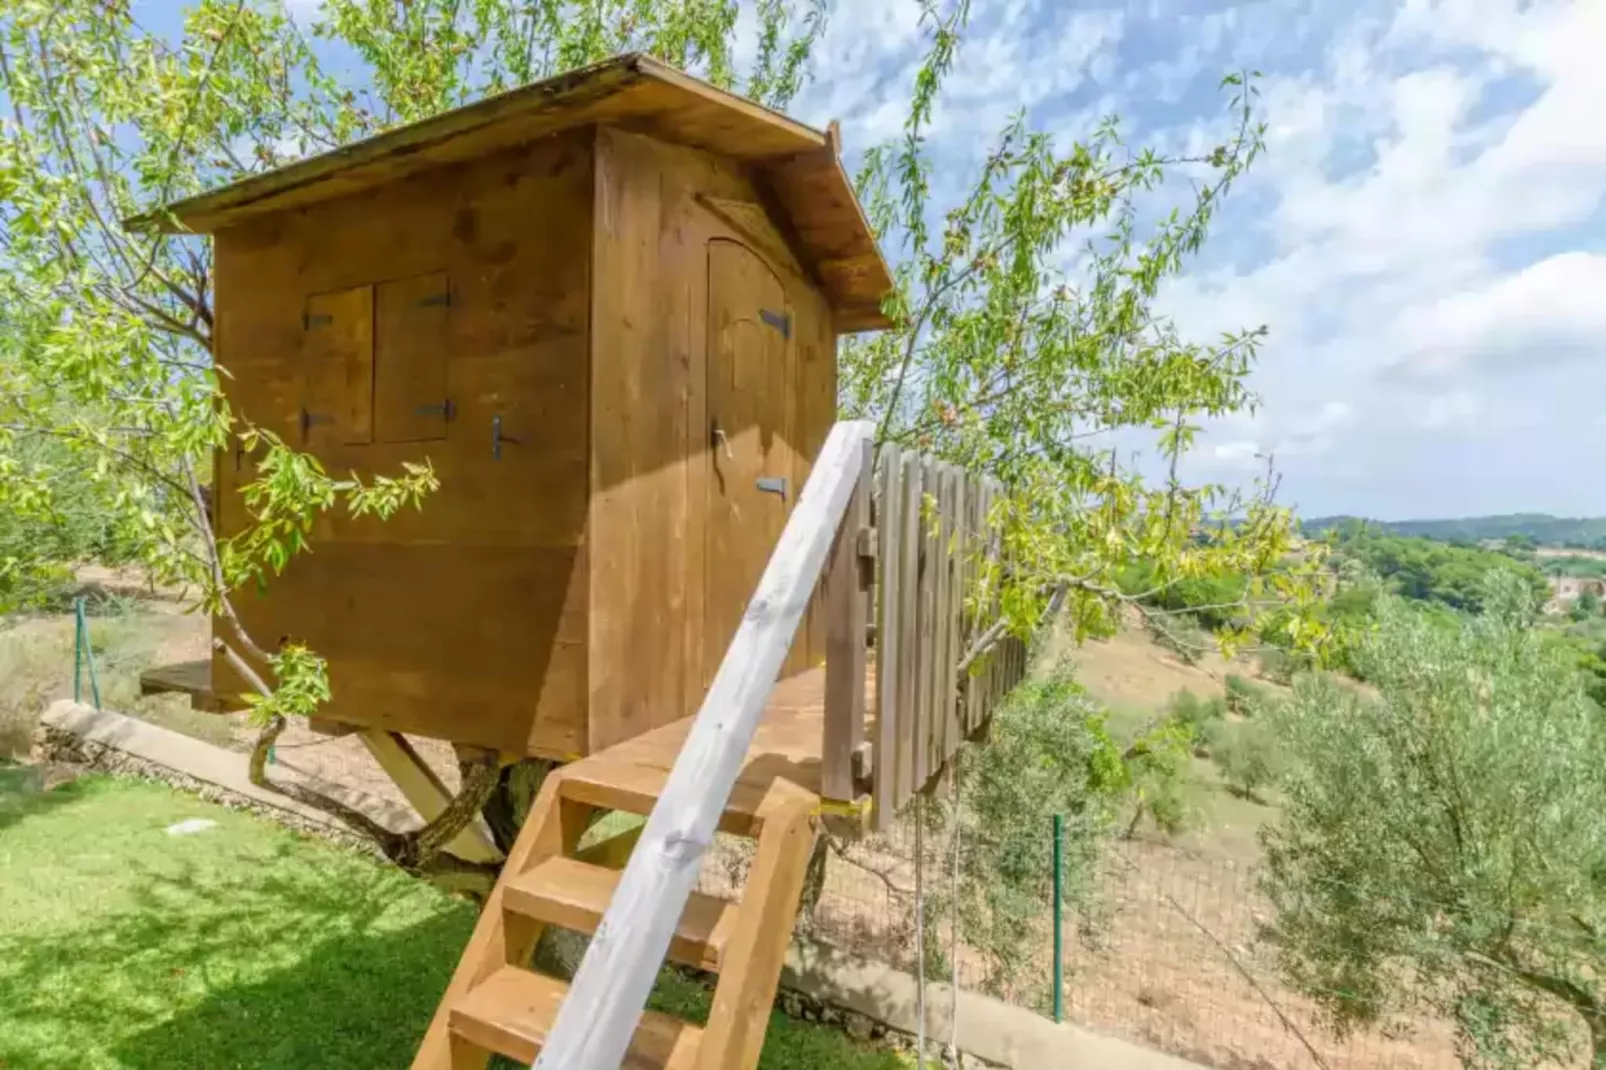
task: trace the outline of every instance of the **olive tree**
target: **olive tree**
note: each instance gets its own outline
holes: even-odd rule
[[[1355,654],[1375,697],[1313,677],[1301,677],[1291,699],[1272,716],[1297,760],[1282,788],[1286,812],[1264,835],[1269,858],[1266,888],[1277,909],[1272,933],[1287,977],[1327,1010],[1337,1028],[1408,1023],[1425,1014],[1444,1015],[1458,1026],[1463,1062],[1474,1067],[1522,1067],[1567,1059],[1581,1033],[1597,1067],[1606,1067],[1606,719],[1586,696],[1576,666],[1535,628],[1534,597],[1518,577],[1499,571],[1488,580],[1484,614],[1444,626],[1390,596],[1379,600],[1376,628]]]

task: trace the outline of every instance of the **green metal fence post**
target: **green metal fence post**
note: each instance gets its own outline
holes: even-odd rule
[[[101,701],[98,683],[98,677],[88,630],[85,598],[81,595],[75,599],[75,656],[74,699],[75,703],[81,702],[81,683],[83,668],[87,664],[92,696],[95,709],[101,709]]]
[[[74,604],[75,612],[75,632],[73,700],[76,705],[81,703],[83,654],[85,625],[83,597],[77,597]]]
[[[1063,897],[1062,882],[1063,816],[1055,813],[1053,820],[1053,967],[1052,972],[1053,996],[1053,1018],[1056,1023],[1063,1022],[1063,940],[1062,915]]]

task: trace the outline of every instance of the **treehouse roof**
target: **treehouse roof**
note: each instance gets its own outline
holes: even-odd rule
[[[127,222],[128,227],[209,234],[248,219],[353,194],[440,166],[476,158],[570,128],[602,123],[744,161],[767,185],[798,258],[815,277],[831,304],[838,330],[851,331],[889,327],[879,305],[894,284],[840,160],[835,132],[822,132],[635,52],[539,82],[533,83],[169,205]]]

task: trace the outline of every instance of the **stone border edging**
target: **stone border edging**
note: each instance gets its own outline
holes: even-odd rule
[[[232,809],[249,809],[295,828],[379,855],[376,845],[351,830],[332,815],[250,783],[245,755],[124,715],[60,699],[41,715],[35,737],[35,754],[43,759],[72,761],[98,771],[164,782]],[[274,779],[291,781],[350,805],[391,830],[404,831],[422,823],[415,813],[386,800],[284,767],[274,767]]]

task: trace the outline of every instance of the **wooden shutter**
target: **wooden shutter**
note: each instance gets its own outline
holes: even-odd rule
[[[375,388],[376,436],[380,442],[405,442],[444,439],[450,413],[447,395],[446,363],[449,298],[448,278],[442,272],[382,282],[376,288],[377,350]]]
[[[359,287],[307,297],[303,321],[303,366],[305,370],[301,419],[305,446],[372,443],[373,439],[374,349],[372,287]]]

